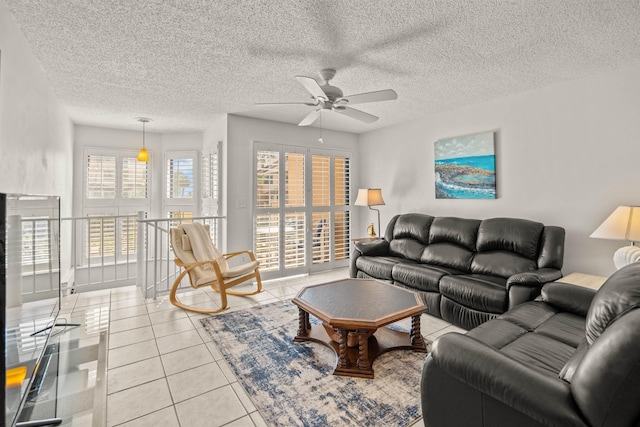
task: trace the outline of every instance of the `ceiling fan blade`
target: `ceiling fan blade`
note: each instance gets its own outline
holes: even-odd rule
[[[316,80],[310,77],[300,76],[296,76],[296,78],[314,98],[321,98],[326,100],[328,97],[317,82]]]
[[[319,117],[321,113],[321,109],[320,109],[313,111],[306,116],[298,125],[299,126],[306,126],[310,125]]]
[[[334,111],[338,113],[343,114],[352,118],[368,123],[372,123],[378,120],[378,117],[362,111],[352,108],[339,106],[341,107],[334,108]]]
[[[318,106],[318,103],[304,102],[273,102],[269,103],[254,103],[255,106],[277,106],[296,105]]]
[[[360,104],[364,103],[385,101],[390,100],[394,100],[398,98],[397,93],[391,89],[386,89],[388,90],[383,90],[364,93],[351,95],[341,98],[341,100],[346,100],[349,105]]]

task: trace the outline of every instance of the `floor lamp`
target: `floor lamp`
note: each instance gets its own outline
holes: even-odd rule
[[[589,237],[616,240],[623,240],[630,241],[631,245],[620,248],[614,254],[614,264],[618,270],[628,264],[640,261],[640,247],[634,245],[634,242],[640,242],[640,207],[634,206],[619,206]]]
[[[386,205],[382,197],[381,189],[376,189],[368,188],[366,189],[359,189],[357,197],[354,205],[359,206],[366,206],[373,210],[377,212],[378,226],[378,230],[381,234],[380,225],[380,213],[379,209],[375,209],[370,206]],[[375,231],[374,229],[372,236],[375,236]]]

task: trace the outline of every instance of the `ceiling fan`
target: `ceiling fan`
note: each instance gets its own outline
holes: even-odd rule
[[[335,69],[328,68],[320,70],[319,74],[324,83],[322,86],[313,78],[304,76],[296,76],[296,78],[305,88],[311,95],[313,102],[258,103],[254,104],[260,106],[297,105],[318,106],[319,108],[308,114],[297,126],[307,126],[312,124],[318,118],[323,110],[336,112],[366,123],[372,123],[379,119],[378,117],[360,110],[350,107],[350,105],[384,101],[397,99],[397,93],[391,89],[369,92],[345,96],[340,88],[330,85],[329,81],[335,77],[336,71]]]

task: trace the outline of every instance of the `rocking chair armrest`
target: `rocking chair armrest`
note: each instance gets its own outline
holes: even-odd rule
[[[223,255],[225,259],[230,259],[230,258],[244,254],[248,254],[251,260],[252,261],[256,261],[256,259],[254,253],[250,250],[245,250],[243,251],[239,251],[226,254]]]

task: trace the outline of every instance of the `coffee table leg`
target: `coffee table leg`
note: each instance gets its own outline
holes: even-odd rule
[[[420,321],[420,315],[412,316],[410,336],[410,341],[412,346],[418,348],[426,348],[424,340],[421,334]]]
[[[348,349],[347,341],[348,337],[348,331],[344,329],[338,329],[339,339],[339,350],[337,368],[346,368],[349,366]]]
[[[303,337],[308,336],[310,327],[309,314],[303,310],[304,309],[299,308],[299,324],[298,335],[299,337]]]
[[[368,340],[370,335],[369,331],[358,331],[358,352],[357,367],[364,370],[370,370],[371,366],[369,359]]]

